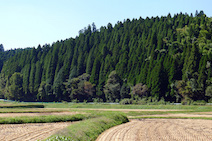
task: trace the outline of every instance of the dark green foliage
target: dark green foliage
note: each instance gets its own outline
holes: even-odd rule
[[[0,44],[0,52],[4,52],[4,48],[2,44]]]
[[[46,88],[45,90],[46,83],[45,82],[41,82],[39,89],[38,88],[37,100],[42,101],[48,101],[48,96],[46,94]]]
[[[100,68],[101,66],[99,57],[97,57],[94,62],[93,68],[91,74],[90,82],[96,84],[98,83],[99,74]]]
[[[136,84],[133,88],[133,92],[132,90],[133,97],[137,97],[136,96],[141,98],[147,96],[148,96],[148,90],[147,86],[142,84],[143,83],[140,83]]]
[[[7,81],[7,86],[6,86],[8,90],[5,95],[5,96],[7,99],[16,100],[22,100],[23,98],[23,89],[22,85],[23,81],[23,75],[20,73],[14,73],[10,78],[8,82]]]
[[[163,97],[168,101],[175,101],[187,99],[198,100],[207,100],[206,91],[207,87],[211,86],[212,82],[212,19],[207,17],[203,11],[196,12],[195,17],[180,13],[172,17],[170,14],[166,17],[155,17],[143,19],[144,18],[130,20],[128,19],[123,22],[118,22],[113,27],[110,23],[106,26],[102,27],[98,30],[94,23],[85,28],[79,32],[79,36],[65,40],[58,41],[50,45],[47,44],[41,47],[40,44],[37,48],[32,48],[4,51],[3,45],[0,45],[0,68],[1,72],[0,83],[0,97],[17,100],[34,101],[60,101],[64,100],[69,101],[77,98],[80,101],[86,100],[90,101],[94,98],[98,98],[109,101],[114,101],[117,99],[130,98],[130,87],[140,83],[147,86],[149,91],[149,96],[159,100]],[[90,80],[81,80],[79,76],[85,73],[90,74]],[[20,76],[21,84],[13,84],[15,75]],[[13,90],[18,90],[17,98],[14,94]],[[123,79],[128,81],[123,83]],[[109,74],[113,71],[113,75]]]
[[[126,83],[124,83],[121,88],[120,91],[120,98],[122,99],[126,98],[130,98],[131,97],[130,92],[131,91],[130,86]]]
[[[68,79],[67,82],[64,83],[65,85],[66,90],[69,95],[71,101],[72,100],[76,100],[76,99],[80,101],[81,102],[85,101],[83,100],[91,101],[95,91],[93,84],[87,81],[90,79],[90,75],[85,73],[81,75],[76,78]]]
[[[58,101],[65,100],[67,100],[64,95],[65,91],[64,93],[65,89],[65,85],[63,83],[65,79],[64,72],[64,67],[62,67],[59,71],[55,79],[54,78],[53,89],[53,93]]]
[[[120,99],[120,93],[122,82],[120,78],[117,74],[116,71],[113,71],[109,74],[108,79],[104,87],[104,91],[105,95],[107,101],[113,102],[117,99]]]
[[[206,96],[210,97],[211,99],[212,97],[212,86],[208,86],[206,90]]]

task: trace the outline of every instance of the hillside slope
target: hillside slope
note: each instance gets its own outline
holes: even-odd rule
[[[103,26],[97,31],[95,24],[79,31],[79,36],[62,41],[58,41],[52,44],[24,50],[16,54],[5,62],[1,72],[0,85],[0,94],[5,98],[14,100],[35,101],[69,101],[75,99],[82,101],[86,100],[91,101],[95,98],[106,101],[113,101],[132,97],[136,98],[151,97],[157,100],[163,98],[168,101],[197,100],[209,100],[212,96],[212,19],[207,17],[202,10],[194,16],[180,13],[173,16],[161,17],[144,18],[130,20],[128,19],[123,22],[118,22],[113,27],[110,23],[106,26]]]

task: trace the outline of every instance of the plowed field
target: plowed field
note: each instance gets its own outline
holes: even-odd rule
[[[212,120],[206,120],[184,119],[143,119],[141,120],[131,120],[131,122],[114,127],[102,133],[97,140],[98,141],[212,141]]]
[[[41,140],[46,138],[53,134],[59,130],[64,128],[71,124],[71,122],[65,122],[61,123],[46,123],[20,124],[10,124],[0,125],[0,141],[32,141]]]

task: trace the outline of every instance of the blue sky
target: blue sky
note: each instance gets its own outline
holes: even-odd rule
[[[46,43],[51,44],[58,40],[63,40],[71,37],[75,38],[78,34],[78,31],[86,27],[94,22],[99,29],[102,26],[106,26],[109,22],[113,25],[118,21],[122,21],[127,18],[131,19],[140,17],[147,18],[145,17],[166,16],[170,12],[172,16],[177,13],[183,12],[183,13],[187,12],[188,14],[192,13],[194,14],[196,10],[203,10],[208,17],[212,17],[212,7],[211,9],[212,1],[210,0],[144,0],[82,0],[0,0],[0,44],[3,44],[6,50],[17,48],[34,47],[38,47],[38,44],[44,45]]]

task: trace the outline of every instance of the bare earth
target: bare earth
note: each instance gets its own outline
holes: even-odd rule
[[[183,110],[168,109],[99,109],[85,108],[69,108],[74,110],[78,109],[76,110],[88,110],[103,111],[114,111],[127,112],[134,111],[135,112],[150,111],[160,111],[164,112],[169,111],[185,111]]]
[[[117,126],[105,131],[100,135],[96,141],[212,141],[212,120],[205,120],[183,119],[144,119],[142,120],[132,120],[128,123]]]
[[[137,117],[141,118],[144,117],[201,117],[212,118],[212,112],[206,112],[208,113],[205,112],[203,113],[196,113],[190,114],[192,113],[186,114],[181,114],[183,113],[177,114],[168,114],[154,115],[148,115],[134,116],[128,116],[128,118],[132,118]]]
[[[46,123],[20,124],[8,124],[0,125],[0,141],[31,141],[42,140],[50,136],[59,130],[60,130],[66,127],[72,123],[70,122],[64,122],[60,123]]]
[[[117,126],[110,129],[101,134],[97,140],[98,141],[138,141],[142,140],[155,141],[161,140],[162,141],[174,141],[172,140],[181,141],[190,141],[188,140],[197,141],[212,141],[212,120],[206,120],[184,119],[143,119],[141,120],[132,120],[128,123]],[[0,141],[29,141],[42,140],[50,136],[56,132],[66,127],[72,123],[70,122],[63,123],[50,123],[16,124],[0,124]],[[0,117],[6,117],[29,116],[56,115],[71,115],[76,114],[82,112],[70,112],[66,111],[60,112],[55,112],[33,113],[0,113]],[[212,117],[212,112],[201,112],[203,113],[181,114],[177,114],[155,115],[144,115],[149,116],[165,117],[169,116],[174,117],[174,116],[179,117]],[[80,110],[85,110],[118,111],[126,112],[133,111],[178,111],[176,110],[150,109],[85,109]]]

